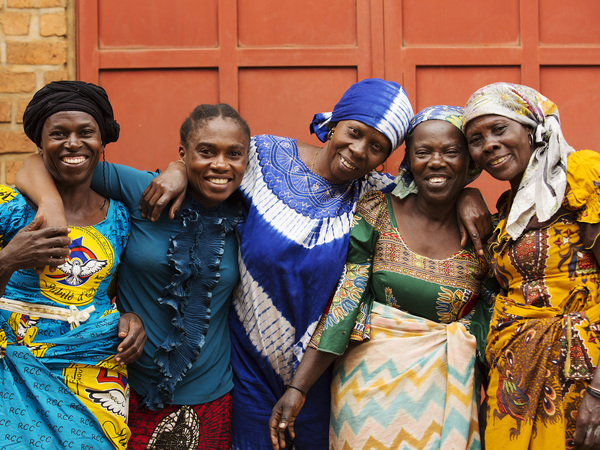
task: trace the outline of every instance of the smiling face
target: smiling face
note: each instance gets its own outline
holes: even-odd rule
[[[376,129],[361,122],[353,120],[339,121],[326,146],[328,160],[324,172],[324,178],[336,183],[343,183],[363,177],[384,162],[391,152],[391,144],[387,137]]]
[[[186,164],[188,180],[188,188],[194,198],[207,208],[214,207],[228,198],[240,185],[246,168],[249,145],[249,138],[247,134],[235,120],[228,118],[216,117],[199,124],[197,128],[189,135],[186,146],[179,146],[180,159]]]
[[[530,160],[533,150],[529,142],[529,136],[531,129],[511,119],[498,115],[484,115],[471,120],[466,127],[466,134],[469,150],[473,159],[487,172],[496,179],[510,182],[513,189],[517,188]]]
[[[470,161],[465,138],[457,127],[443,120],[430,120],[420,123],[413,131],[410,138],[409,158],[408,162],[420,195],[429,202],[454,202],[463,188],[465,184]]]
[[[38,150],[42,157],[47,169],[54,179],[58,187],[75,186],[79,185],[90,180],[104,148],[99,127],[95,119],[89,114],[79,111],[63,111],[54,114],[47,118],[42,129],[41,140],[41,145]]]

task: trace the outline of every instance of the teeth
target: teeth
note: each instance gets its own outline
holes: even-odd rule
[[[500,164],[505,161],[508,157],[508,155],[499,158],[495,160],[490,162],[491,167],[492,166],[495,166]]]
[[[432,183],[441,183],[445,182],[447,178],[443,177],[432,177],[431,179],[430,177],[428,181]]]
[[[68,164],[79,164],[84,162],[87,158],[83,156],[79,156],[77,157],[64,157],[63,156],[62,161]]]
[[[340,157],[342,165],[343,165],[348,168],[352,170],[356,170],[357,168],[350,164],[345,158],[341,157]]]
[[[217,178],[209,178],[208,181],[215,184],[225,184],[229,181],[227,179]]]

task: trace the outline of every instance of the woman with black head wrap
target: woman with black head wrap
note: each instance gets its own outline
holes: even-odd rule
[[[18,190],[0,185],[0,289],[3,293],[0,303],[0,379],[3,395],[2,407],[4,441],[19,447],[78,448],[83,445],[99,449],[125,449],[131,433],[127,425],[129,391],[125,364],[139,357],[146,337],[141,321],[133,314],[121,317],[107,295],[107,289],[126,243],[130,227],[128,212],[121,203],[107,200],[89,188],[92,175],[106,144],[118,140],[119,130],[106,92],[96,85],[74,81],[52,82],[37,92],[25,110],[23,121],[25,133],[36,145],[46,167],[53,177],[65,208],[68,227],[41,228],[45,211],[37,211]]]

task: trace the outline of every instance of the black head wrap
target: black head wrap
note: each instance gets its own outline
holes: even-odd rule
[[[94,117],[100,129],[102,142],[104,145],[118,140],[120,128],[119,124],[114,120],[113,110],[105,90],[101,87],[94,84],[78,81],[56,81],[46,85],[35,94],[25,110],[23,117],[23,123],[25,134],[39,147],[41,143],[41,137],[42,129],[47,118],[58,112],[65,111],[81,111],[89,114]]]

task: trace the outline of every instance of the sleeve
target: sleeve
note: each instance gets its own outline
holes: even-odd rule
[[[590,150],[580,150],[570,155],[567,164],[567,182],[568,186],[563,204],[568,209],[576,212],[581,231],[581,238],[584,245],[588,249],[593,247],[600,234],[600,154]]]
[[[372,272],[372,260],[379,233],[375,225],[377,217],[382,208],[387,208],[387,204],[383,195],[377,191],[366,195],[359,202],[350,235],[349,248],[345,267],[328,310],[325,312],[313,337],[312,346],[318,346],[318,350],[339,355],[343,354],[350,340],[361,341],[369,338],[370,326],[370,313],[374,299],[369,280]]]
[[[102,162],[97,165],[94,171],[91,187],[100,194],[116,200],[122,201],[127,207],[130,212],[137,211],[142,192],[159,173],[157,172],[142,171],[125,165]]]

